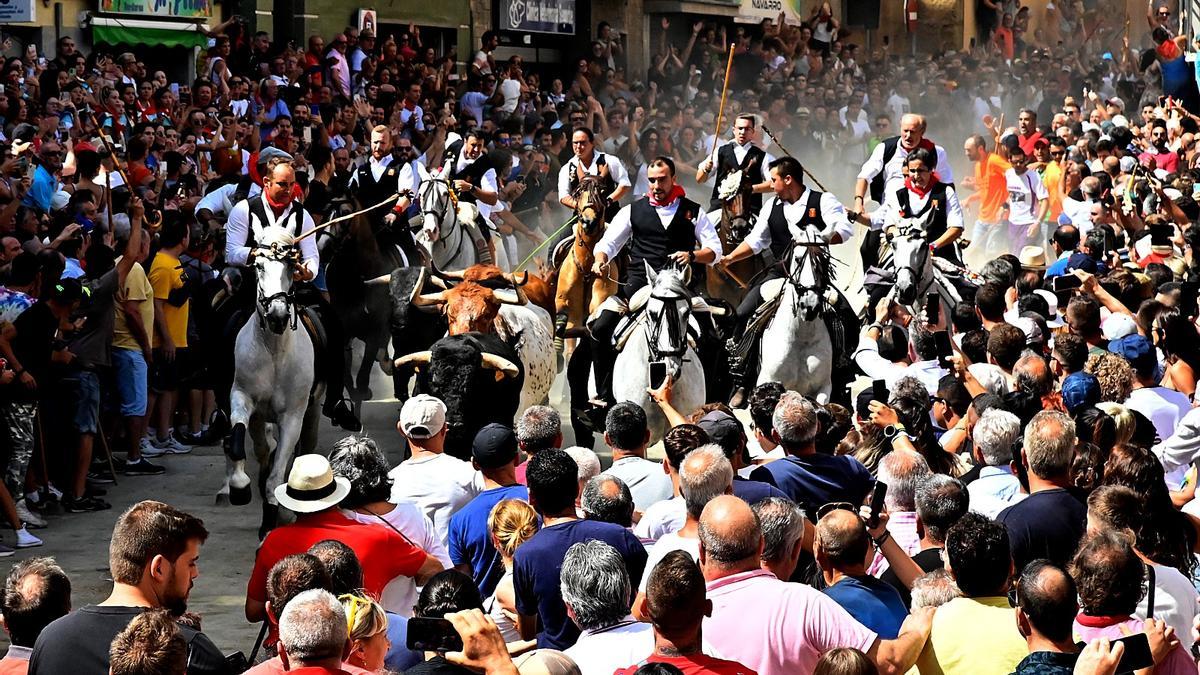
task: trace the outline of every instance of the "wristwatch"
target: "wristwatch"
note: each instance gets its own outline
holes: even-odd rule
[[[885,439],[892,442],[898,435],[903,434],[907,437],[906,427],[900,423],[896,423],[884,427],[883,432]]]
[[[694,264],[696,259],[696,254],[694,250],[687,251],[687,255],[689,263]]]

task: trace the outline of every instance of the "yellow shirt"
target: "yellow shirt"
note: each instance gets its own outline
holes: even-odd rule
[[[1014,609],[1010,607],[1006,597],[986,597],[982,598],[957,598],[938,608],[933,618],[931,636],[917,662],[920,675],[1009,675],[1028,654],[1027,644],[1018,631]]]
[[[184,286],[181,262],[178,258],[164,251],[159,251],[152,262],[148,278],[153,290],[153,299],[163,300],[164,318],[170,337],[176,348],[187,348],[187,332],[189,305],[190,301],[185,301],[179,308],[166,301],[172,292]],[[160,341],[156,330],[153,334],[152,346],[156,347],[160,346]]]
[[[123,307],[126,300],[136,301],[142,324],[148,334],[153,335],[154,325],[153,289],[140,263],[134,263],[127,276],[124,287],[118,294],[114,308],[115,318],[112,347],[130,350],[141,351],[142,347],[128,326]]]

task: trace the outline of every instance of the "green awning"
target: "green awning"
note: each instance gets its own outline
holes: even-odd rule
[[[173,47],[203,47],[207,42],[207,38],[202,34],[193,30],[176,30],[106,25],[93,25],[93,42],[114,45],[139,45]]]

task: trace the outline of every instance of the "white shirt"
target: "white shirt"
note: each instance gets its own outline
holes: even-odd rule
[[[226,239],[225,256],[227,265],[246,266],[250,251],[250,247],[246,245],[251,229],[249,211],[250,203],[256,199],[262,201],[268,222],[260,223],[255,219],[254,227],[255,239],[259,239],[263,227],[279,225],[290,227],[293,209],[297,202],[291,202],[277,218],[264,193],[253,199],[246,199],[232,207],[226,225]],[[315,236],[309,236],[299,242],[299,248],[303,258],[303,266],[315,277],[318,271],[319,259]],[[316,227],[312,218],[305,210],[302,219],[301,234]]]
[[[451,517],[483,490],[483,477],[467,463],[450,455],[442,453],[419,459],[410,458],[393,468],[388,475],[393,481],[391,501],[397,503],[408,501],[414,503],[433,523],[439,542],[445,547],[448,537],[448,527]]]
[[[616,461],[604,474],[620,478],[629,488],[637,510],[644,511],[654,503],[669,499],[673,496],[673,488],[670,478],[664,471],[661,463],[634,456],[629,456]]]
[[[735,141],[728,141],[725,145],[732,145],[735,161],[740,166],[745,159],[746,155],[752,147],[755,147],[751,141],[744,144],[739,144]],[[768,168],[773,161],[777,158],[768,152],[766,152],[762,161],[762,172],[764,176],[768,175]]]
[[[687,552],[693,559],[699,561],[699,539],[680,536],[677,531],[663,535],[648,551],[648,556],[645,569],[652,571],[657,564],[663,560],[667,554],[673,551],[680,550]],[[648,579],[651,573],[647,572],[643,574],[637,590],[641,593],[646,593]]]
[[[1190,580],[1175,568],[1151,563],[1154,571],[1154,599],[1153,618],[1164,621],[1176,630],[1177,635],[1190,636],[1195,616],[1200,612],[1200,603],[1197,599],[1197,593]],[[1143,620],[1148,618],[1148,608],[1149,593],[1144,593],[1133,616]]]
[[[504,103],[498,108],[502,111],[510,114],[514,112],[520,99],[521,89],[521,81],[507,78],[500,82],[500,91],[504,99]]]
[[[1162,463],[1167,474],[1184,470],[1200,456],[1200,408],[1192,408],[1178,421],[1173,436],[1163,439],[1152,450]]]
[[[1018,175],[1014,169],[1010,168],[1005,172],[1008,194],[1009,222],[1015,225],[1029,225],[1035,223],[1037,203],[1048,198],[1048,193],[1037,172],[1026,170],[1023,175]]]
[[[595,253],[605,253],[609,260],[613,260],[632,236],[631,205],[622,208],[607,227],[604,235],[595,248]],[[695,237],[699,242],[699,247],[711,250],[715,255],[714,260],[707,264],[711,265],[720,260],[723,249],[718,235],[714,226],[703,209],[699,209],[693,221]],[[654,206],[664,229],[668,227],[675,216],[681,200],[677,199],[666,206]]]
[[[638,663],[650,656],[654,652],[655,642],[652,624],[629,620],[607,628],[594,631],[583,631],[575,644],[563,652],[578,664],[582,675],[611,675],[616,671]]]
[[[408,138],[412,139],[412,130],[415,129],[422,132],[426,131],[424,120],[423,109],[418,105],[414,106],[414,110],[410,111],[404,106],[402,101],[400,108],[400,117],[401,123],[404,127],[403,135]],[[415,115],[416,117],[410,126],[410,119]],[[449,139],[447,139],[447,147],[449,144]]]
[[[1081,240],[1086,237],[1087,232],[1091,230],[1093,226],[1092,221],[1092,213],[1091,208],[1094,202],[1086,199],[1081,201],[1076,200],[1068,196],[1064,196],[1062,204],[1063,215],[1065,216],[1068,222],[1076,226],[1079,231]]]
[[[381,159],[377,159],[373,156],[369,157],[368,162],[368,166],[374,181],[379,182],[385,171],[392,161],[392,157],[389,153]]]
[[[1142,413],[1152,422],[1160,440],[1166,441],[1173,436],[1180,421],[1191,409],[1191,401],[1187,395],[1161,386],[1134,389],[1124,403],[1127,408]]]
[[[386,528],[390,530],[389,524],[427,553],[441,562],[446,569],[452,568],[453,564],[444,546],[438,537],[431,519],[423,514],[417,506],[410,502],[399,502],[390,512],[383,514],[379,517],[340,508],[342,515],[357,522]],[[385,609],[405,617],[411,617],[417,600],[418,590],[414,578],[405,576],[397,576],[384,587],[380,600]]]
[[[886,191],[882,206],[869,215],[872,227],[878,229],[897,224],[901,218],[902,210],[896,192],[892,191]],[[954,228],[963,229],[963,216],[961,206],[953,187],[946,185],[946,224],[947,230]],[[921,213],[931,197],[932,192],[920,195],[908,189],[909,208],[911,213]],[[901,183],[901,189],[905,189]]]
[[[967,485],[969,496],[970,510],[994,520],[1002,510],[1023,500],[1027,495],[1021,492],[1019,481],[1009,466],[985,466],[981,470],[978,478]]]
[[[616,156],[610,155],[598,151],[593,153],[592,165],[583,167],[583,174],[588,175],[598,175],[599,171],[598,157],[603,156],[614,184],[619,187],[623,186],[632,187],[628,173],[623,163]],[[582,161],[577,156],[573,156],[560,170],[558,178],[558,192],[560,197],[571,195],[570,184],[571,177],[575,175],[578,167]]]
[[[902,96],[898,93],[893,93],[886,101],[887,107],[891,109],[891,120],[897,124],[904,115],[912,111],[910,99]]]
[[[480,179],[478,187],[482,190],[492,192],[498,192],[498,185],[497,174],[495,168],[489,168]],[[493,212],[501,209],[498,201],[496,205],[489,205],[478,199],[475,204],[482,219],[488,219]],[[465,153],[461,153],[456,159],[455,173],[460,173],[476,161],[482,158],[482,155],[474,160],[466,158]]]
[[[225,216],[231,213],[233,207],[232,198],[237,188],[236,183],[230,183],[211,191],[198,202],[194,210],[198,213],[202,209],[207,209],[216,216]],[[259,185],[252,182],[248,191],[247,199],[252,199],[260,195],[262,191]]]
[[[665,535],[676,532],[683,527],[686,521],[686,505],[682,496],[676,496],[669,500],[658,502],[650,506],[644,513],[642,519],[634,526],[634,534],[644,541],[648,540],[656,542]]]
[[[842,242],[849,241],[853,234],[853,226],[848,220],[844,207],[832,193],[822,193],[819,203],[822,217],[827,229],[820,233],[822,238],[828,242],[835,234],[839,236]],[[775,194],[766,199],[755,221],[754,226],[744,241],[755,255],[771,245],[771,233],[769,227],[769,219],[777,201],[782,199]],[[810,189],[806,187],[795,202],[783,202],[783,215],[788,224],[798,224],[804,216],[810,196]]]
[[[869,182],[882,172],[885,178],[884,190],[886,195],[893,194],[904,186],[906,157],[910,153],[898,141],[894,154],[885,167],[883,160],[884,150],[884,142],[876,146],[858,174],[857,178],[863,179]],[[937,164],[936,171],[942,182],[949,184],[954,182],[953,172],[948,160],[945,149],[939,145],[935,145]]]

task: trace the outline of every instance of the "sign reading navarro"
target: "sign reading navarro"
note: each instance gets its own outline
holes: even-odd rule
[[[500,10],[501,29],[512,31],[534,32],[573,35],[575,31],[575,0],[502,0]]]

